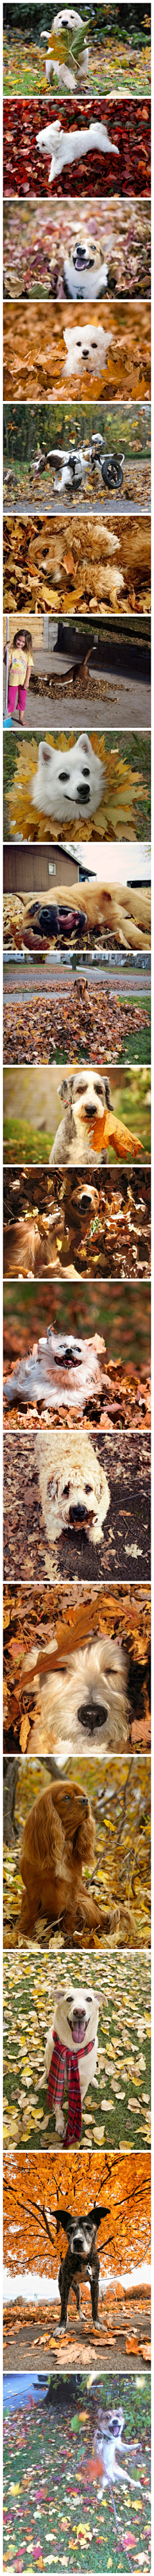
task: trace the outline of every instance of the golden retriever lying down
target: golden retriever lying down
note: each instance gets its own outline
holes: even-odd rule
[[[90,1804],[86,1794],[73,1783],[64,1784],[60,1779],[49,1783],[49,1787],[34,1803],[26,1819],[21,1852],[21,1873],[24,1889],[21,1906],[20,1929],[24,1936],[31,1933],[39,1911],[55,1924],[62,1917],[67,1937],[71,1938],[77,1922],[99,1928],[100,1921],[108,1925],[99,1905],[86,1889],[83,1878],[83,1866],[94,1862],[95,1852],[95,1828]]]

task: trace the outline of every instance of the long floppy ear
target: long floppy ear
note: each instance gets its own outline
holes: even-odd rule
[[[61,1099],[66,1101],[70,1103],[72,1098],[73,1076],[68,1078],[64,1078],[62,1082],[58,1088],[58,1095]]]
[[[110,1109],[111,1105],[111,1101],[110,1084],[108,1079],[105,1079],[105,1092],[106,1104]]]

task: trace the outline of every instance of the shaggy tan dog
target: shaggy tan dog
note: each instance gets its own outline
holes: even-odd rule
[[[80,1539],[84,1529],[87,1538],[95,1548],[101,1543],[103,1526],[110,1504],[110,1491],[105,1470],[87,1430],[76,1429],[70,1432],[62,1430],[36,1434],[35,1451],[44,1526],[44,1563],[49,1576],[57,1571],[57,1556],[56,1543],[63,1534],[70,1540],[72,1530]]]
[[[100,1920],[100,1908],[85,1887],[83,1879],[83,1864],[94,1863],[95,1847],[95,1828],[88,1798],[74,1783],[63,1784],[61,1780],[52,1784],[35,1802],[26,1820],[21,1853],[21,1872],[24,1888],[21,1907],[20,1929],[23,1934],[31,1933],[39,1910],[54,1924],[62,1916],[67,1935],[71,1938],[77,1921],[98,1927]]]

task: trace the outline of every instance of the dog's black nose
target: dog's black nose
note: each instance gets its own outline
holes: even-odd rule
[[[102,1704],[98,1704],[97,1699],[92,1698],[89,1701],[81,1703],[78,1708],[78,1722],[92,1735],[96,1730],[100,1730],[107,1723],[107,1709]]]
[[[82,803],[86,804],[89,800],[90,790],[90,781],[86,785],[83,780],[82,780],[77,788],[77,796],[80,800],[82,796]]]
[[[70,1507],[69,1520],[72,1524],[79,1521],[83,1521],[86,1516],[86,1505],[76,1502]]]

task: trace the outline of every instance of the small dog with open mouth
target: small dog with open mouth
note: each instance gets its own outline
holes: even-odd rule
[[[66,743],[66,751],[62,751],[58,744],[53,747],[49,741],[40,740],[38,754],[38,766],[31,783],[32,800],[35,806],[47,816],[52,816],[64,821],[71,817],[75,819],[86,814],[89,818],[100,804],[103,792],[104,769],[102,761],[95,753],[87,733],[82,733],[71,747]]]
[[[97,1134],[97,1121],[103,1119],[105,1108],[112,1108],[109,1079],[90,1068],[86,1075],[86,1071],[65,1076],[58,1087],[58,1095],[65,1104],[64,1115],[58,1127],[49,1159],[49,1166],[63,1167],[88,1165],[95,1166],[108,1163],[108,1154],[104,1147],[99,1155],[94,1141],[95,1125]]]
[[[88,2281],[90,2285],[92,2316],[93,2323],[97,2328],[98,2320],[98,2309],[100,2261],[97,2245],[97,2235],[101,2222],[102,2216],[107,2215],[105,2203],[101,2205],[96,2202],[85,2217],[77,2216],[76,2220],[68,2211],[57,2211],[57,2235],[61,2224],[68,2239],[67,2253],[60,2263],[58,2278],[58,2282],[61,2299],[61,2312],[59,2332],[66,2329],[68,2319],[67,2314],[70,2289],[73,2289],[76,2300],[77,2315],[80,2317],[81,2310],[80,2283]]]
[[[63,278],[65,292],[71,300],[97,301],[104,293],[107,288],[108,276],[108,268],[106,260],[102,255],[100,243],[100,257],[97,245],[89,236],[84,238],[83,243],[81,238],[75,241],[71,253],[66,253],[64,261]]]
[[[61,173],[63,168],[83,159],[91,151],[106,153],[119,157],[119,150],[108,133],[106,125],[96,118],[92,118],[88,128],[73,129],[68,133],[63,131],[59,118],[39,131],[36,137],[36,142],[39,152],[49,158],[51,153],[51,164],[49,172],[49,184],[53,183]]]
[[[81,2133],[82,2107],[89,2085],[97,2083],[96,2069],[97,2065],[97,2035],[99,2008],[97,1998],[90,1987],[81,1989],[80,1985],[75,1991],[68,1985],[64,1992],[58,1989],[55,1994],[53,2021],[49,2031],[45,2052],[45,2066],[48,2079],[48,2092],[49,2106],[55,2108],[55,2129],[66,2145],[70,2144],[74,2133],[79,2137]],[[66,2127],[62,2106],[66,2076],[68,2084],[69,2104],[69,2114]],[[75,2090],[76,2092],[76,2132],[73,2127],[75,2115]]]

